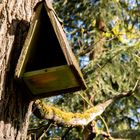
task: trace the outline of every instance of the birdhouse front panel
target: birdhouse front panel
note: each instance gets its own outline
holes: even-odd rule
[[[45,97],[52,96],[64,93],[85,89],[86,87],[83,77],[77,62],[74,55],[71,50],[67,40],[63,29],[57,18],[55,11],[50,6],[46,0],[46,2],[42,2],[36,7],[32,23],[31,23],[27,38],[26,39],[16,68],[15,75],[16,80],[19,81],[20,85],[24,85],[24,88],[28,89],[30,95],[34,98]]]
[[[39,95],[44,96],[44,92],[49,94],[45,95],[46,96],[51,96],[52,92],[53,92],[57,93],[54,95],[58,94],[63,91],[64,93],[64,90],[68,90],[68,89],[73,91],[73,88],[78,87],[79,87],[79,83],[75,77],[72,71],[69,66],[66,65],[62,66],[61,66],[45,69],[32,72],[26,72],[23,77],[23,78],[25,82],[28,86],[34,95],[38,96]]]

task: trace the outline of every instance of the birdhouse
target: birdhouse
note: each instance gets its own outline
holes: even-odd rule
[[[86,87],[83,77],[77,62],[73,53],[68,43],[66,36],[57,16],[55,12],[50,3],[46,0],[47,1],[39,3],[34,12],[33,19],[30,25],[29,31],[23,47],[21,52],[15,72],[15,77],[22,87],[28,89],[28,93],[34,98],[48,97],[60,94],[67,93],[83,89],[87,88]]]

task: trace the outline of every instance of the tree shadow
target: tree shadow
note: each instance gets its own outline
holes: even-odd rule
[[[29,106],[31,111],[31,105],[30,107],[31,100],[28,99],[25,95],[26,95],[25,91],[18,86],[15,79],[14,80],[15,70],[16,66],[22,49],[24,44],[24,42],[27,36],[29,28],[30,23],[24,20],[13,19],[10,27],[8,30],[9,35],[14,36],[14,41],[12,46],[12,50],[11,50],[8,64],[8,69],[6,73],[6,79],[4,89],[5,89],[3,93],[1,102],[0,103],[0,109],[1,107],[0,116],[0,121],[2,121],[5,123],[2,125],[9,124],[11,125],[11,128],[14,127],[18,134],[18,132],[24,129],[23,123],[25,123],[28,118],[29,108]],[[9,130],[4,130],[5,132],[7,131]],[[6,134],[5,134],[5,138],[6,138]]]
[[[28,22],[24,20],[13,19],[12,22],[11,27],[9,29],[9,33],[10,35],[14,35],[15,37],[13,45],[11,54],[10,59],[10,63],[9,61],[10,67],[10,69],[9,70],[11,74],[15,74],[14,73],[17,63],[19,57],[24,44],[25,39],[26,39],[29,28],[29,24],[30,26],[29,22]]]

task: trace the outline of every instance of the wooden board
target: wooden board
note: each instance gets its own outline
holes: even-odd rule
[[[37,95],[41,93],[49,94],[49,93],[53,92],[53,93],[58,91],[62,91],[73,88],[78,87],[76,88],[80,87],[79,83],[75,77],[70,67],[66,65],[62,66],[61,66],[50,68],[29,72],[24,73],[23,79],[28,87],[32,93],[32,94]]]
[[[42,8],[42,4],[40,4],[40,6],[38,8],[37,12],[34,13],[32,22],[31,23],[28,33],[28,35],[27,36],[23,47],[18,61],[15,71],[15,79],[21,79],[23,75],[24,71],[25,73],[25,68],[28,60],[29,60],[30,55],[31,55],[34,48],[33,46],[35,45],[35,41],[33,40],[36,40],[37,36],[35,35],[38,33],[38,29],[40,22],[38,19],[39,19],[41,10]]]

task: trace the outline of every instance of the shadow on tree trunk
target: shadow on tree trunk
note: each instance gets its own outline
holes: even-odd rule
[[[13,19],[11,25],[8,30],[7,35],[11,36],[9,37],[14,37],[14,41],[12,46],[11,44],[11,48],[10,52],[6,52],[6,56],[8,60],[8,65],[6,71],[4,86],[3,85],[2,99],[0,103],[0,109],[1,107],[0,116],[0,130],[1,134],[0,135],[0,139],[8,139],[13,140],[18,139],[16,140],[22,139],[26,139],[27,130],[29,121],[29,117],[31,113],[32,106],[32,102],[31,101],[26,95],[26,91],[20,87],[19,86],[14,79],[15,68],[18,61],[18,59],[26,37],[28,32],[29,26],[29,22],[23,20]]]

